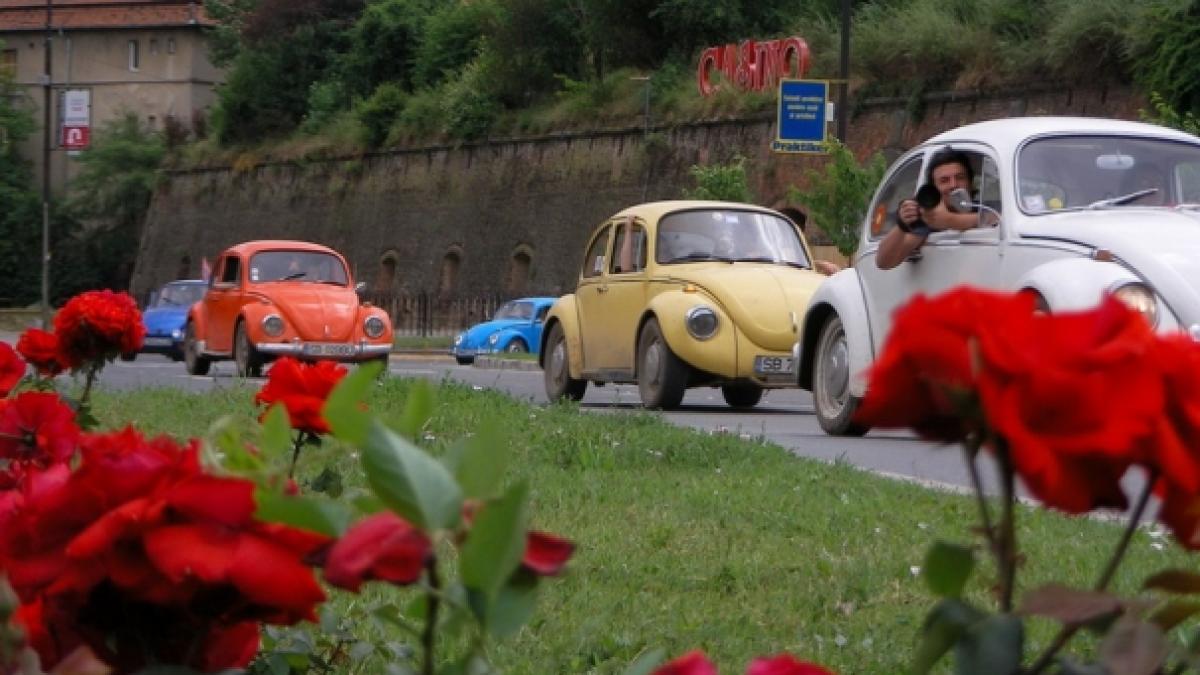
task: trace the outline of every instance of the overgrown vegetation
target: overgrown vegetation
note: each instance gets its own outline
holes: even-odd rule
[[[747,160],[739,155],[727,164],[695,165],[690,168],[690,173],[696,183],[696,188],[685,190],[684,195],[687,199],[728,201],[735,202],[754,202],[754,197],[749,185],[745,165]]]
[[[887,164],[882,154],[877,153],[861,164],[849,148],[834,140],[827,143],[829,160],[822,171],[810,170],[807,175],[809,187],[802,191],[794,187],[789,190],[789,199],[806,207],[810,219],[825,233],[843,255],[850,256],[856,249],[864,215],[874,191],[886,171]]]

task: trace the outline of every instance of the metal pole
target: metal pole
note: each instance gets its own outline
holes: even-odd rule
[[[52,0],[46,0],[46,16],[44,46],[43,103],[43,123],[42,194],[43,199],[42,236],[41,301],[41,317],[43,329],[49,329],[50,323],[49,284],[50,236],[50,177],[52,89],[51,85],[52,63]]]
[[[840,46],[839,81],[837,99],[837,129],[836,134],[839,141],[843,143],[847,143],[848,109],[848,89],[850,46],[851,14],[851,0],[841,0],[840,25]]]

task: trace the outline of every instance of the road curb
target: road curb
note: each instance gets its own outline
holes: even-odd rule
[[[476,356],[473,362],[473,366],[479,368],[517,370],[524,370],[529,371],[540,370],[540,366],[537,361],[519,359],[499,358],[491,356]]]

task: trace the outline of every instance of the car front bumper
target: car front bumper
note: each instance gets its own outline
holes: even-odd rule
[[[290,356],[301,358],[354,361],[384,356],[391,352],[391,344],[354,343],[286,342],[288,343],[257,343],[254,348],[261,353],[276,356]]]
[[[143,340],[143,344],[138,353],[161,354],[181,354],[183,350],[183,344],[182,339],[177,340],[169,336],[153,335],[147,335]]]

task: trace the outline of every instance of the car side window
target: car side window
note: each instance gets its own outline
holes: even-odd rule
[[[237,256],[231,255],[225,258],[219,279],[221,284],[237,284],[240,278],[240,260]]]
[[[903,200],[912,198],[915,194],[920,177],[923,157],[918,154],[910,159],[893,174],[881,190],[871,210],[870,229],[870,238],[879,238],[886,234],[895,224],[899,205]]]
[[[588,278],[600,276],[604,271],[605,267],[604,263],[611,227],[605,226],[597,234],[588,248],[583,267],[582,276]]]
[[[984,155],[982,162],[980,174],[978,181],[978,198],[981,203],[999,215],[1002,207],[1001,190],[998,168],[995,162],[990,156]],[[985,224],[991,222],[992,218],[984,218],[981,212],[981,218]]]
[[[534,323],[539,323],[544,322],[550,308],[550,304],[539,308],[536,313],[534,319]]]
[[[623,224],[615,225],[615,231],[612,258],[610,272],[616,274],[639,272],[645,268],[647,258],[645,229],[640,225],[635,223],[632,227],[632,236],[627,236],[628,228]]]

